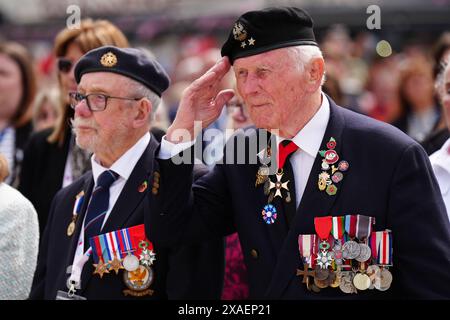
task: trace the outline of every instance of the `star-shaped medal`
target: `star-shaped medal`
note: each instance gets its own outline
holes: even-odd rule
[[[332,265],[333,259],[331,255],[328,251],[324,250],[321,250],[318,254],[316,259],[317,263],[317,265],[323,269],[325,269]]]
[[[271,190],[271,189],[275,188],[276,190],[274,197],[279,196],[282,198],[281,190],[284,189],[288,191],[289,191],[288,186],[289,180],[285,182],[281,182],[281,181],[283,174],[277,173],[276,176],[277,181],[275,183],[271,181],[270,180],[270,185],[269,189]]]
[[[124,269],[124,267],[122,265],[121,260],[117,258],[117,255],[115,255],[113,260],[109,261],[110,268],[108,269],[110,270],[114,270],[116,274],[118,274],[120,269]]]
[[[151,266],[156,259],[156,254],[152,251],[154,250],[143,249],[140,255],[140,263],[145,266]]]
[[[95,268],[95,270],[93,274],[99,274],[100,278],[102,278],[104,273],[109,273],[109,271],[106,263],[105,265],[101,259],[98,264],[93,264],[93,265]]]

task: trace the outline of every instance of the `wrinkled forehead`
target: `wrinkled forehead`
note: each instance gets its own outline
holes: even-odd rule
[[[120,94],[128,91],[131,80],[128,78],[122,75],[110,72],[92,72],[90,73],[83,74],[78,85],[78,91],[83,92],[91,92],[115,94]]]
[[[288,48],[281,48],[245,57],[239,58],[235,60],[233,65],[233,69],[236,70],[243,68],[247,69],[256,68],[277,68],[287,63],[290,63],[291,61],[289,53]]]

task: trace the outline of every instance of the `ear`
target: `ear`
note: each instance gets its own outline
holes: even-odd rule
[[[149,117],[151,116],[152,110],[152,105],[150,101],[146,98],[142,98],[142,99],[138,101],[138,104],[136,113],[134,114],[133,125],[134,128],[139,128],[150,123],[150,121]]]
[[[323,58],[314,58],[309,64],[307,69],[308,75],[308,82],[311,92],[313,92],[317,91],[321,84],[323,76],[324,76],[324,62]]]

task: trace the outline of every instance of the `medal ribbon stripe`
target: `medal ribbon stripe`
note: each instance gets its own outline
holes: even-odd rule
[[[77,215],[80,211],[84,198],[84,193],[81,193],[76,196],[76,200],[73,209],[73,215]]]
[[[101,253],[101,248],[99,236],[97,236],[91,239],[94,243],[94,246],[90,246],[94,249],[95,247],[95,250],[93,250],[94,254],[94,260],[97,264],[101,258],[102,259],[103,259],[102,252]],[[104,263],[104,260],[103,261]]]
[[[130,238],[129,237],[128,228],[122,230],[122,235],[124,240],[125,246],[125,248],[127,252],[131,252]]]
[[[105,236],[107,240],[107,242],[109,254],[111,257],[111,259],[112,261],[117,253],[116,247],[117,247],[114,242],[112,235],[112,232],[108,233]]]
[[[375,261],[377,261],[378,257],[378,247],[379,241],[377,238],[377,232],[372,232],[371,234],[369,243],[372,251],[372,256]]]
[[[315,266],[316,262],[315,257],[317,256],[318,248],[318,242],[317,235],[315,234],[313,235],[312,236],[311,246],[312,248],[312,254],[309,265],[312,269]]]
[[[345,218],[345,229],[349,237],[352,239],[355,237],[356,233],[357,217],[353,215],[346,215]]]
[[[114,237],[118,247],[118,250],[119,258],[123,258],[125,255],[124,250],[125,252],[123,241],[121,237],[121,235],[120,231],[114,231]]]
[[[298,239],[299,249],[301,255],[304,259],[306,263],[307,262],[309,263],[311,257],[312,249],[312,235],[299,235]]]
[[[116,240],[119,246],[119,250],[120,258],[124,258],[125,255],[124,252],[125,251],[124,246],[123,240],[120,231],[115,231],[114,234],[116,238]]]
[[[107,240],[104,234],[102,235],[99,236],[99,237],[101,249],[101,253],[103,257],[105,263],[112,259],[109,256],[109,251],[107,247]]]
[[[327,241],[328,238],[332,228],[332,217],[330,216],[326,216],[324,217],[318,217],[314,218],[314,222],[316,233],[322,241]]]
[[[336,240],[341,239],[342,239],[344,232],[344,222],[345,218],[344,216],[340,216],[338,217],[333,217],[332,219],[333,225],[332,234],[333,236]]]
[[[372,224],[372,217],[370,217],[362,215],[357,215],[356,233],[356,237],[360,240],[364,240],[371,234]]]
[[[378,261],[380,265],[392,265],[392,236],[390,232],[388,231],[381,231],[382,239],[380,242],[379,255],[379,259]]]

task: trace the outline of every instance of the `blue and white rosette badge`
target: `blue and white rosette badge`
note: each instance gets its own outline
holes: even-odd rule
[[[266,204],[268,205],[265,205],[262,211],[262,215],[264,220],[266,224],[272,224],[276,221],[277,217],[277,211],[275,207],[271,204]]]

